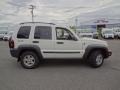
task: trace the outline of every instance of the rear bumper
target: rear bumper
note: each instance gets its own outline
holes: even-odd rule
[[[10,40],[6,37],[4,37],[3,40]]]
[[[16,49],[10,49],[10,52],[11,56],[17,58],[18,56],[18,50]]]

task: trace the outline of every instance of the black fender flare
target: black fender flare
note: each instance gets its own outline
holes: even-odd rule
[[[17,51],[17,55],[20,59],[20,54],[23,52],[28,50],[29,51],[33,51],[37,54],[39,58],[44,58],[42,56],[41,49],[36,45],[20,45],[17,49],[18,53]]]
[[[104,58],[107,58],[108,56],[107,57],[108,49],[105,45],[93,44],[92,45],[88,45],[86,49],[85,48],[85,52],[83,58],[86,59],[88,58],[90,53],[94,50],[98,50],[99,49],[100,51],[101,49],[104,54]]]

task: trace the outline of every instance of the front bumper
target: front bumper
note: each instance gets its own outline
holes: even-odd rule
[[[114,38],[114,36],[110,35],[112,36],[106,36],[106,38]]]
[[[111,56],[112,55],[112,51],[110,50],[109,49],[106,53],[105,59],[106,58],[107,58]]]
[[[112,51],[109,51],[108,54],[110,57],[112,55]]]
[[[0,37],[0,39],[3,39],[3,37]]]

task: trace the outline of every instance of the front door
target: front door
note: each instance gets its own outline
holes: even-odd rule
[[[56,58],[81,58],[82,56],[82,42],[81,42],[78,40],[77,39],[71,31],[65,28],[57,27],[56,28],[56,33],[55,48],[55,53],[54,53]]]

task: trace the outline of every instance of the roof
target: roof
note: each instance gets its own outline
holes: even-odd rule
[[[57,24],[52,23],[40,22],[23,22],[19,24],[34,24],[38,23],[43,24],[48,24],[55,25]]]

